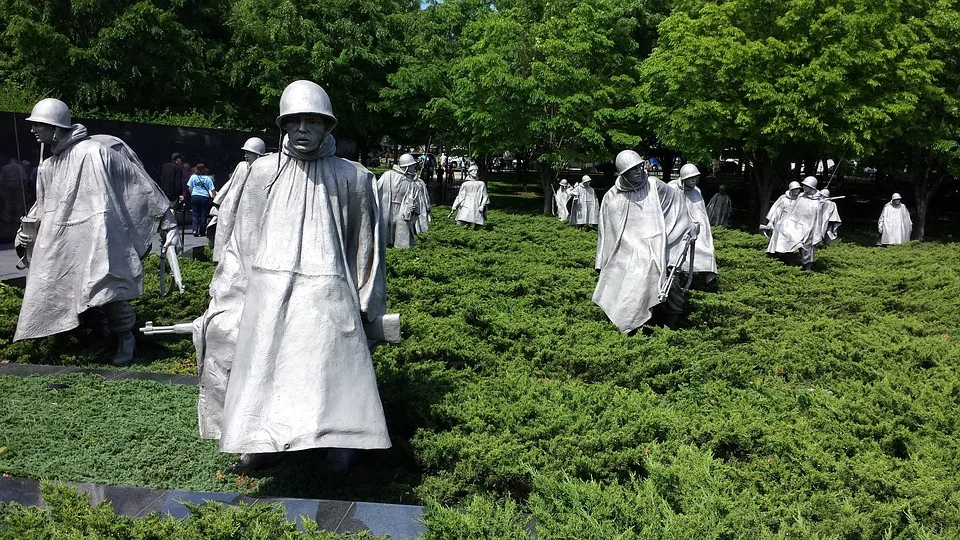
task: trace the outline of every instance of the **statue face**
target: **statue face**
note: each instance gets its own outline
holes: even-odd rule
[[[695,176],[686,178],[682,182],[684,191],[690,191],[698,185],[699,180],[699,176]]]
[[[819,193],[817,189],[809,187],[810,186],[803,186],[803,191],[805,196],[809,197],[813,197],[813,196],[818,194]]]
[[[637,184],[641,179],[641,169],[639,165],[629,169],[622,174],[623,178],[632,184]]]
[[[318,149],[329,130],[329,126],[328,122],[324,117],[317,115],[294,115],[284,119],[283,125],[285,130],[291,144],[296,150],[306,153],[312,152]]]
[[[247,163],[251,164],[257,159],[261,156],[253,152],[249,151],[244,151],[244,158]]]
[[[53,143],[56,133],[57,127],[51,125],[39,123],[31,123],[31,131],[40,143],[48,145]]]
[[[788,195],[791,198],[797,198],[799,195],[802,189],[796,188],[793,189],[789,190]]]
[[[896,199],[892,200],[892,205],[895,207],[899,207],[901,204],[901,200],[899,199]]]

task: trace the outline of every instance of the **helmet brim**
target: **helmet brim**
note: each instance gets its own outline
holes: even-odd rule
[[[289,112],[276,118],[276,125],[283,130],[283,123],[286,118],[293,116],[303,115],[318,116],[322,117],[329,121],[331,124],[330,128],[328,132],[333,130],[338,123],[337,119],[331,115],[315,112],[317,111],[297,111],[293,112]]]
[[[37,118],[32,115],[28,117],[27,116],[26,121],[30,123],[36,123],[43,124],[66,129],[69,129],[73,126],[60,123],[51,122],[47,119]]]

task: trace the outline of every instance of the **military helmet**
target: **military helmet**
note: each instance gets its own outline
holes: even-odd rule
[[[791,181],[788,186],[788,190],[801,189],[802,189],[802,187],[800,183],[795,181]]]
[[[894,193],[891,200],[900,200],[902,199],[899,193]]]
[[[687,163],[680,168],[679,175],[679,179],[682,181],[688,178],[696,176],[700,176],[700,172],[696,166],[691,163]]]
[[[479,167],[478,166],[474,164],[469,167],[467,171],[469,175],[477,175],[479,171]]]
[[[815,176],[808,176],[800,183],[804,186],[814,189],[818,188],[817,187],[818,182]]]
[[[561,179],[559,183],[562,186],[569,186],[569,182],[564,178],[565,179]]]
[[[582,184],[583,183],[587,183],[591,182],[591,177],[588,175],[583,175],[581,179]]]
[[[615,161],[615,166],[618,174],[621,175],[625,172],[633,168],[642,164],[644,160],[638,153],[632,150],[624,150],[617,155]]]
[[[64,102],[54,98],[45,98],[35,104],[30,115],[26,120],[29,122],[45,124],[68,129],[72,126],[71,115],[69,108]]]
[[[398,160],[398,167],[405,168],[414,165],[416,165],[417,162],[415,157],[408,153],[404,153],[406,154],[402,154]]]
[[[256,154],[262,156],[266,154],[266,146],[263,140],[257,137],[252,137],[247,140],[242,147],[241,150],[251,152]]]
[[[324,89],[314,82],[305,80],[298,80],[288,85],[284,90],[280,99],[280,113],[276,120],[278,126],[283,128],[283,121],[285,117],[293,115],[304,114],[322,115],[331,121],[330,130],[337,124],[337,120],[333,113],[331,102],[328,95]]]

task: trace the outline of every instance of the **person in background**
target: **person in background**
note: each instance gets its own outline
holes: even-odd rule
[[[170,202],[174,204],[183,200],[183,193],[182,189],[184,172],[182,155],[178,152],[174,152],[171,156],[171,160],[163,165],[161,169],[159,183],[162,190]]]
[[[216,194],[213,178],[206,174],[207,170],[203,163],[198,163],[193,170],[194,174],[189,179],[187,184],[189,189],[191,203],[193,222],[193,232],[195,237],[206,235],[206,226],[211,203]]]

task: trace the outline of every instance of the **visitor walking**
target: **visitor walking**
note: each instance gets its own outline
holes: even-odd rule
[[[206,235],[206,227],[212,200],[216,194],[213,178],[207,175],[207,170],[203,163],[199,163],[193,169],[194,174],[190,178],[188,182],[188,186],[190,194],[192,213],[193,232],[195,237]]]

